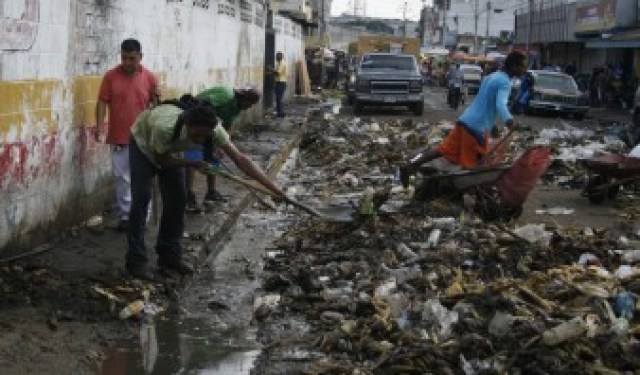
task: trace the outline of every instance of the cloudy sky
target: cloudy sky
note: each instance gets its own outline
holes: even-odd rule
[[[366,8],[367,16],[371,17],[390,18],[402,18],[404,2],[407,1],[407,18],[416,20],[419,19],[419,13],[422,6],[422,0],[364,0],[366,4]],[[332,7],[332,15],[339,15],[346,12],[352,14],[353,0],[333,0]],[[430,5],[433,1],[427,0],[427,4]]]

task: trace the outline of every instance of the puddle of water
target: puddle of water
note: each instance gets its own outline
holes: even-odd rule
[[[240,353],[233,353],[211,367],[207,369],[197,371],[196,374],[205,375],[240,375],[249,374],[255,360],[260,353],[259,349]]]
[[[246,332],[218,333],[207,327],[207,322],[188,319],[179,324],[177,319],[169,318],[157,322],[147,321],[132,324],[131,329],[134,337],[130,340],[122,342],[107,352],[107,358],[103,363],[100,373],[104,375],[139,374],[177,374],[236,375],[249,374],[259,350],[246,346]]]

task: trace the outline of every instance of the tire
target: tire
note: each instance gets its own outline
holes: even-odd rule
[[[580,121],[584,119],[585,117],[585,113],[575,113],[574,116],[575,119]]]
[[[619,192],[620,188],[620,185],[613,185],[615,186],[610,186],[608,190],[607,191],[607,199],[612,200],[614,200],[617,196]]]
[[[422,103],[415,103],[410,106],[410,110],[412,111],[414,115],[418,116],[422,116],[424,112],[424,104]]]
[[[591,190],[598,188],[606,184],[608,180],[603,176],[597,175],[590,178],[587,183],[585,188],[585,192],[590,202],[594,204],[602,204],[607,198],[608,192],[604,190],[593,193],[592,194]]]
[[[363,107],[361,103],[358,101],[354,99],[354,105],[353,103],[354,113],[356,115],[361,115],[363,111]]]

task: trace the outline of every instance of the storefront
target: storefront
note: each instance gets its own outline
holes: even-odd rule
[[[585,42],[585,50],[583,54],[583,68],[591,69],[608,65],[616,66],[620,64],[627,75],[640,73],[639,68],[638,50],[640,49],[640,26],[638,19],[640,4],[637,0],[598,0],[576,5],[575,30],[575,36]]]

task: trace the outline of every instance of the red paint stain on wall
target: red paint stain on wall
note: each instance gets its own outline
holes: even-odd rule
[[[55,133],[33,137],[28,141],[0,144],[0,189],[4,190],[8,188],[23,187],[28,187],[32,181],[38,179],[55,177],[61,172],[64,152],[64,147],[72,147],[73,155],[72,159],[73,167],[77,169],[77,173],[81,173],[96,163],[101,152],[100,148],[95,139],[95,127],[79,127],[73,129],[71,133],[71,141],[61,142],[61,133]]]

